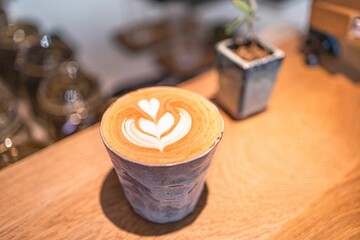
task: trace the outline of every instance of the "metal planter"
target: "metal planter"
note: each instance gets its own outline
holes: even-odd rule
[[[245,44],[251,41],[250,39],[244,39],[234,42],[234,39],[227,39],[220,42],[216,45],[216,59],[219,76],[219,89],[216,100],[219,105],[235,119],[242,119],[265,110],[269,98],[279,69],[285,54],[280,50],[263,43],[256,39],[253,39],[258,45],[270,51],[271,54],[263,58],[251,61],[247,61],[238,56],[233,50],[240,45]]]

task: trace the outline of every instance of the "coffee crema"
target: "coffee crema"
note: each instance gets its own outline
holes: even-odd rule
[[[197,157],[208,151],[221,138],[223,129],[223,122],[218,110],[213,104],[203,97],[197,94],[175,87],[150,87],[131,92],[117,99],[107,110],[103,116],[101,124],[101,133],[105,142],[108,146],[122,157],[131,160],[151,164],[166,164],[184,161]]]

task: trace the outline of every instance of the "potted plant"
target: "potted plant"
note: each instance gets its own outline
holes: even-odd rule
[[[216,99],[219,105],[235,119],[242,119],[262,111],[266,108],[278,71],[284,57],[284,52],[261,41],[255,35],[253,29],[253,25],[256,19],[256,15],[257,5],[255,0],[232,0],[235,7],[245,14],[237,18],[227,26],[225,32],[232,35],[240,26],[247,24],[248,28],[246,36],[238,38],[233,37],[222,41],[216,44],[216,57],[217,67],[219,74],[219,90]]]

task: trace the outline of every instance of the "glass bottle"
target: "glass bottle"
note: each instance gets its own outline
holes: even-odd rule
[[[41,82],[45,80],[55,73],[57,66],[62,62],[72,57],[73,53],[71,49],[57,36],[45,35],[38,39],[27,46],[24,45],[20,46],[20,49],[16,59],[16,65],[21,74],[21,92],[23,97],[29,100],[29,102],[35,114],[39,113],[36,98],[37,91]]]
[[[0,79],[0,169],[5,167],[12,163],[16,162],[22,158],[31,154],[40,149],[42,146],[33,140],[26,125],[25,125],[18,112],[18,103],[16,99]]]
[[[100,120],[101,115],[105,108],[103,99],[100,93],[99,85],[94,78],[80,71],[77,63],[73,61],[65,61],[58,69],[58,73],[47,80],[41,83],[37,96],[40,117],[45,120],[46,127],[49,131],[53,141],[59,140],[67,136],[86,128]]]

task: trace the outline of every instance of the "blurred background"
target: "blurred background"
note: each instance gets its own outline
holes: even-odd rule
[[[139,87],[154,85],[175,85],[213,67],[214,61],[214,44],[225,37],[223,30],[226,23],[238,16],[238,12],[230,0],[190,0],[186,1],[144,0],[106,0],[102,1],[88,0],[69,1],[19,0],[8,1],[0,0],[0,145],[0,168],[18,160],[25,156],[98,122],[102,113],[112,98]],[[309,24],[312,4],[311,0],[259,0],[258,20],[254,28],[258,37],[269,43],[277,45],[290,39],[298,39],[304,42],[305,61],[311,65],[317,65],[319,61],[318,48],[338,54],[339,42],[313,31]],[[322,28],[321,23],[317,29]]]
[[[234,8],[230,0],[206,1],[169,1],[135,0],[107,0],[103,1],[85,0],[72,1],[68,0],[58,1],[32,0],[32,1],[16,0],[4,2],[9,21],[27,20],[35,24],[41,33],[50,33],[57,32],[76,52],[76,58],[82,66],[95,74],[101,81],[101,91],[108,96],[125,87],[163,76],[164,68],[157,62],[153,52],[145,48],[140,51],[133,52],[125,46],[114,40],[117,34],[143,24],[160,21],[164,19],[186,17],[190,15],[202,24],[209,28],[229,22],[239,14],[238,10]],[[256,29],[260,37],[264,37],[268,41],[275,44],[291,36],[303,34],[307,31],[310,0],[259,0],[259,19],[256,25]],[[138,38],[146,37],[139,34]]]

